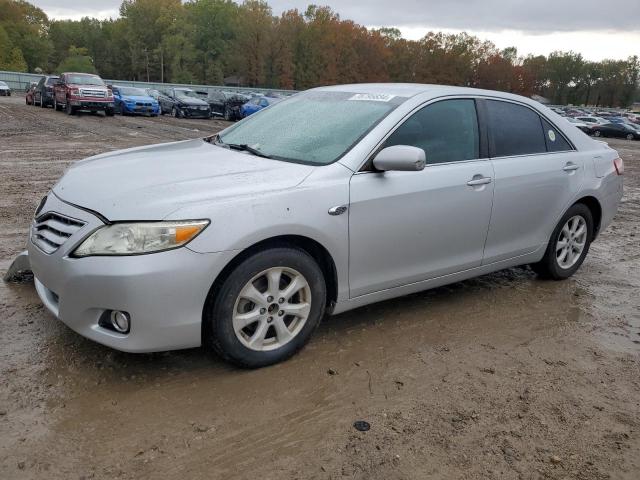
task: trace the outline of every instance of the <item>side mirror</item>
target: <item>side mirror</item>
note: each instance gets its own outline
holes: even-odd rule
[[[403,145],[395,145],[383,149],[374,157],[373,162],[374,167],[378,170],[385,171],[420,171],[424,169],[426,162],[426,155],[423,149],[411,146]]]

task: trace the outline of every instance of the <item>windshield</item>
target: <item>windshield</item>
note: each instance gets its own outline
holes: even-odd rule
[[[93,85],[100,86],[104,86],[104,82],[100,77],[89,75],[66,75],[66,82],[72,84]]]
[[[175,90],[174,92],[176,97],[189,98],[195,98],[199,99],[200,98],[198,94],[195,91],[191,90]]]
[[[121,93],[121,95],[132,96],[147,96],[146,92],[143,89],[131,87],[118,87]]]
[[[349,150],[371,129],[407,98],[390,95],[374,95],[343,92],[314,91],[296,95],[265,109],[228,129],[218,137],[224,143],[238,145],[247,145],[272,158],[302,163],[325,165],[336,161]]]

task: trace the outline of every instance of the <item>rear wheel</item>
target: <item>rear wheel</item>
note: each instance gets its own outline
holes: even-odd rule
[[[227,121],[231,121],[232,117],[230,108],[227,106],[225,106],[224,109],[224,119]]]
[[[594,227],[591,211],[586,205],[579,203],[572,206],[563,216],[553,232],[543,259],[538,263],[531,265],[532,269],[542,277],[560,280],[570,277],[578,270],[587,255],[593,236]]]
[[[245,368],[258,368],[282,361],[293,355],[305,345],[318,325],[324,313],[326,297],[326,288],[322,271],[313,258],[304,251],[293,248],[282,247],[269,249],[250,256],[235,268],[216,292],[211,292],[205,308],[205,343],[226,360]]]

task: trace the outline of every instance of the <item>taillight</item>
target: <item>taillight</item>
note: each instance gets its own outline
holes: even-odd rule
[[[624,171],[624,164],[622,159],[618,157],[613,161],[614,165],[617,175],[623,175]]]

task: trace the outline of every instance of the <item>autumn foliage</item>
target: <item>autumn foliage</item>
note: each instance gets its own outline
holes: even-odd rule
[[[266,1],[248,0],[241,4],[228,0],[123,0],[119,19],[102,21],[86,18],[79,21],[50,21],[42,11],[22,0],[0,0],[0,42],[8,44],[0,52],[0,68],[53,71],[78,49],[85,50],[99,73],[108,78],[204,84],[221,84],[301,90],[320,85],[363,82],[410,82],[458,85],[509,91],[528,96],[541,95],[556,103],[627,106],[636,98],[640,69],[638,56],[623,60],[585,61],[580,54],[572,52],[554,52],[547,56],[520,57],[514,47],[500,50],[492,43],[466,33],[454,34],[431,32],[418,41],[404,39],[396,28],[369,29],[341,17],[329,7],[310,6],[304,11],[290,10],[276,17]]]

